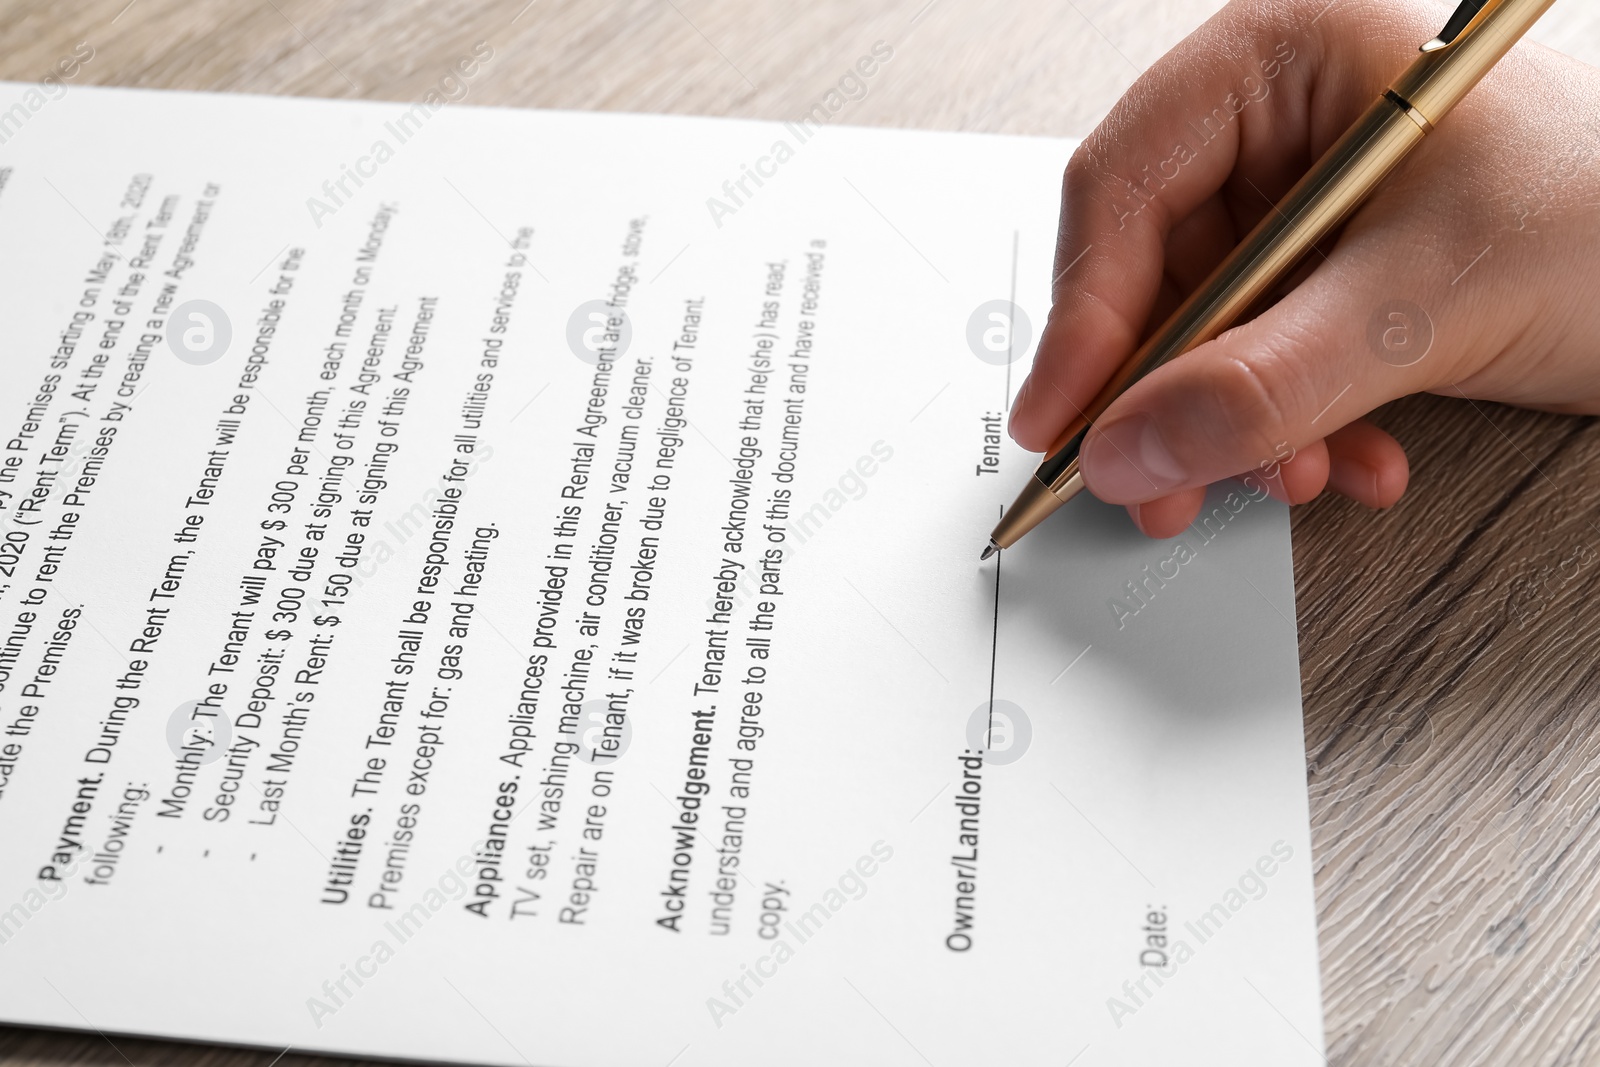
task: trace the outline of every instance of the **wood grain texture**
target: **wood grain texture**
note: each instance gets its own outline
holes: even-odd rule
[[[1402,505],[1379,517],[1332,498],[1296,510],[1294,532],[1310,790],[1330,1064],[1571,1065],[1600,1063],[1600,497],[1600,430],[1593,422],[1435,398],[1411,398],[1378,416],[1412,451],[1413,488]],[[133,0],[76,3],[0,0],[0,78],[36,79],[83,39],[96,49],[80,80],[95,84],[415,100],[481,39],[497,54],[471,87],[471,103],[796,118],[878,39],[897,51],[845,122],[1082,137],[1145,67],[1219,6],[1221,0],[1077,0],[1064,4],[997,4],[989,0],[916,0],[867,8],[856,0],[533,0],[329,3],[322,0]],[[36,1067],[72,1064],[303,1065],[346,1061],[0,1027],[0,1063]],[[1600,4],[1568,0],[1547,15],[1534,37],[1600,65]]]

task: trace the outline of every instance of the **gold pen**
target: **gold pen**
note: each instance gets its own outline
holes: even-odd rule
[[[1368,198],[1386,176],[1513,46],[1555,0],[1463,0],[1437,37],[1422,45],[1419,56],[1244,239],[1152,337],[1132,353],[1089,405],[1064,429],[1037,470],[995,528],[982,559],[1010,546],[1083,488],[1078,455],[1089,427],[1129,386],[1162,364],[1220,335]]]

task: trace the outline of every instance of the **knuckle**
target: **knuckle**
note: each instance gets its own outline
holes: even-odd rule
[[[1234,445],[1245,449],[1253,465],[1271,460],[1282,442],[1301,444],[1298,414],[1303,411],[1309,393],[1302,373],[1297,369],[1299,362],[1273,345],[1252,352],[1230,356],[1219,364],[1212,383],[1213,399],[1220,417],[1215,423]]]
[[[1097,164],[1091,140],[1085,139],[1074,149],[1063,172],[1063,185],[1070,190],[1076,182],[1081,182],[1086,175],[1094,170]]]
[[[1110,175],[1111,163],[1104,153],[1098,150],[1093,135],[1079,145],[1070,158],[1064,170],[1062,180],[1062,191],[1063,203],[1080,210],[1090,204],[1099,204],[1107,199],[1106,192],[1112,179]]]

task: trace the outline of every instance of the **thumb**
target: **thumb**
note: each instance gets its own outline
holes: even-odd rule
[[[1359,257],[1338,251],[1289,296],[1253,320],[1172,361],[1129,388],[1102,415],[1085,439],[1080,463],[1087,488],[1103,501],[1139,504],[1186,488],[1201,486],[1281,461],[1391,400],[1439,385],[1449,376],[1448,360],[1433,337],[1440,297],[1392,285],[1392,278],[1406,276],[1393,260],[1396,250],[1391,246],[1389,269],[1382,277],[1358,264]]]
[[[1089,406],[1124,359],[1299,177],[1308,162],[1382,92],[1386,80],[1407,61],[1405,42],[1424,32],[1422,16],[1408,5],[1330,4],[1325,0],[1278,0],[1271,4],[1236,0],[1149,69],[1074,154],[1064,173],[1060,229],[1052,281],[1052,310],[1042,330],[1034,363],[1014,402],[1009,430],[1022,447],[1042,452]]]

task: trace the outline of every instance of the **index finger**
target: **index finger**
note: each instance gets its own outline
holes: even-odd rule
[[[1152,316],[1192,288],[1370,102],[1404,61],[1409,41],[1425,39],[1426,16],[1415,11],[1305,0],[1266,4],[1235,0],[1142,75],[1104,121],[1073,155],[1064,176],[1051,308],[1030,372],[1012,406],[1011,435],[1027,449],[1045,451],[1068,422],[1086,408],[1112,373],[1148,332]]]

